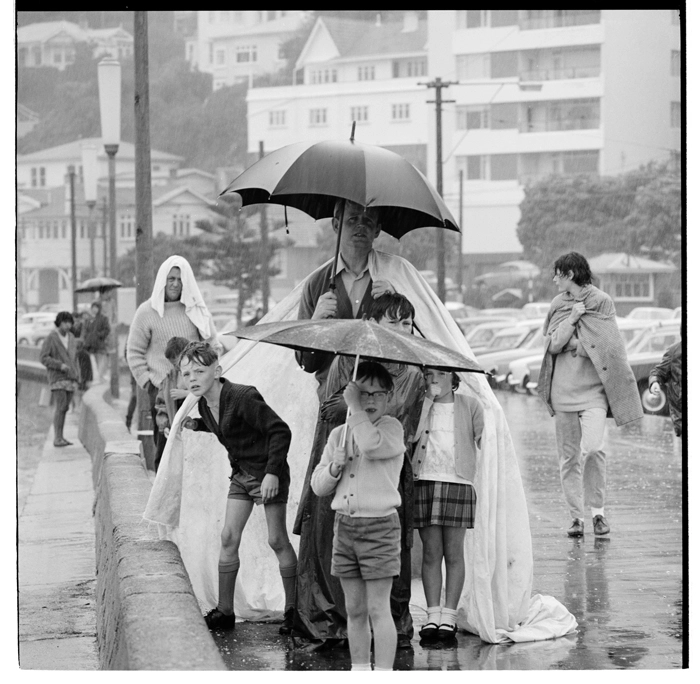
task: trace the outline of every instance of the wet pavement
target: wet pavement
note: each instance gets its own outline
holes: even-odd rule
[[[504,645],[486,644],[472,634],[461,634],[452,646],[421,645],[416,637],[410,650],[397,651],[396,670],[494,670],[677,669],[683,665],[683,553],[681,451],[667,418],[647,416],[636,426],[619,428],[608,420],[608,491],[605,511],[612,530],[608,538],[594,538],[587,519],[585,537],[572,540],[565,535],[570,521],[560,488],[555,447],[554,422],[538,397],[498,391],[497,395],[506,413],[518,457],[528,503],[534,554],[533,592],[557,597],[575,616],[580,626],[575,634],[551,641]],[[314,652],[294,647],[293,639],[277,635],[278,623],[240,623],[234,632],[213,635],[230,670],[346,670],[351,667],[347,649]],[[423,621],[422,611],[417,607],[413,618],[417,625]],[[414,595],[423,591],[419,580],[413,580]]]

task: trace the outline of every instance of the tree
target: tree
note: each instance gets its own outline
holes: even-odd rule
[[[200,221],[195,225],[209,235],[207,243],[208,273],[215,283],[238,291],[237,310],[236,314],[238,325],[241,325],[244,306],[262,289],[262,260],[267,259],[269,277],[276,275],[280,270],[270,264],[275,253],[283,244],[275,238],[268,239],[267,251],[264,255],[257,228],[251,226],[250,216],[257,212],[256,210],[240,212],[233,201],[230,205],[216,208],[219,217],[214,221]]]
[[[654,259],[671,258],[678,262],[680,257],[681,213],[680,175],[665,164],[650,163],[628,173],[613,177],[553,176],[527,187],[520,207],[522,215],[516,232],[524,250],[524,257],[538,265],[542,271],[538,288],[548,284],[552,262],[563,253],[574,250],[591,257],[607,252],[625,252],[635,254],[645,254]]]

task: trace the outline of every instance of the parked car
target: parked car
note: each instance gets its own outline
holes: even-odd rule
[[[625,318],[632,319],[666,320],[674,317],[674,310],[669,308],[661,307],[636,307],[630,311],[630,312]]]
[[[535,353],[543,350],[544,338],[542,331],[542,321],[537,319],[531,319],[526,321],[522,321],[497,333],[490,345],[483,353],[475,355],[478,364],[490,374],[488,381],[491,386],[497,388],[509,387],[508,381],[509,365],[515,359],[533,355]]]
[[[543,353],[539,353],[532,356],[518,359],[513,361],[509,368],[508,383],[513,390],[518,392],[536,394],[536,390]],[[658,326],[659,322],[650,321],[645,319],[632,319],[618,318],[617,323],[619,330],[627,348],[645,331],[650,328]]]
[[[493,341],[496,335],[502,330],[512,328],[516,322],[512,319],[507,319],[503,320],[489,320],[481,323],[472,328],[465,337],[473,353],[477,354],[485,352]]]
[[[552,302],[529,302],[523,305],[522,310],[526,318],[545,318],[549,310]]]
[[[667,398],[662,386],[659,396],[651,394],[648,385],[648,377],[652,368],[660,362],[666,350],[681,339],[680,320],[665,322],[646,331],[636,338],[628,350],[628,361],[636,379],[644,412],[653,415],[668,415],[669,411]]]
[[[49,312],[33,312],[21,315],[17,320],[16,333],[16,341],[17,345],[41,346],[44,340],[55,328],[54,321],[57,314]]]
[[[497,308],[488,308],[479,310],[479,316],[491,316],[508,317],[519,320],[523,320],[527,317],[521,308],[495,307]]]
[[[525,284],[527,281],[540,275],[540,269],[534,264],[528,261],[520,260],[515,260],[500,263],[493,271],[485,273],[474,278],[473,284],[479,287],[486,287],[500,289],[510,288]]]
[[[518,322],[518,320],[506,314],[507,315],[489,315],[485,316],[481,315],[460,320],[460,326],[467,339],[473,330],[484,324],[503,323],[512,325]]]

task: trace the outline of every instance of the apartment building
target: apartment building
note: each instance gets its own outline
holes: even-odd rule
[[[280,46],[300,28],[307,16],[307,11],[282,10],[274,11],[200,11],[196,12],[196,32],[186,39],[186,57],[192,67],[213,75],[213,90],[241,82],[251,82],[253,78],[262,74],[274,73],[285,65],[285,60],[280,53]]]
[[[680,20],[677,10],[427,10],[427,22],[408,10],[401,22],[357,22],[319,17],[296,65],[303,73],[303,83],[283,87],[250,89],[248,93],[248,149],[253,162],[262,140],[267,151],[297,141],[348,137],[352,121],[357,121],[356,141],[384,146],[403,154],[435,182],[437,156],[435,90],[424,85],[437,77],[455,84],[442,91],[442,148],[443,194],[455,216],[460,216],[460,171],[462,180],[463,251],[466,263],[480,270],[523,252],[516,233],[525,186],[550,174],[621,174],[649,161],[679,159],[682,109]]]
[[[460,171],[463,183],[464,253],[476,256],[492,252],[511,252],[520,249],[515,232],[525,185],[553,174],[620,174],[653,160],[677,159],[680,152],[681,103],[681,77],[680,26],[678,10],[469,10],[429,11],[428,53],[430,74],[458,83],[444,92],[455,103],[444,110],[442,150],[445,200],[457,209]],[[431,161],[436,159],[434,146],[430,147]]]
[[[318,18],[296,64],[296,72],[302,75],[294,85],[269,88],[253,88],[248,91],[248,149],[253,161],[262,141],[267,151],[302,140],[346,139],[350,137],[352,123],[356,122],[355,139],[361,143],[380,145],[403,155],[425,173],[426,169],[430,109],[426,102],[430,94],[419,82],[428,72],[426,49],[427,21],[420,21],[416,12],[407,12],[401,21],[383,22],[379,14],[373,23],[323,16]]]

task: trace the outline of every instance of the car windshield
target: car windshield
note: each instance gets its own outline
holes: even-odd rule
[[[515,331],[511,332],[506,332],[496,335],[488,347],[489,351],[499,350],[500,349],[510,349],[518,347],[526,337],[528,334],[521,331]]]
[[[469,334],[468,341],[471,346],[485,345],[495,336],[495,330],[491,328],[483,328],[481,329],[475,329]]]
[[[673,311],[668,309],[644,308],[640,308],[632,311],[630,313],[627,317],[629,319],[640,319],[663,320],[671,318],[673,315]]]
[[[664,352],[672,345],[680,340],[680,333],[658,332],[641,341],[639,345],[635,350],[636,353],[653,352]]]

